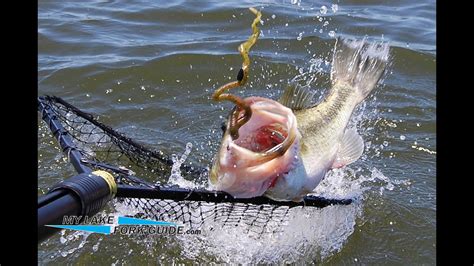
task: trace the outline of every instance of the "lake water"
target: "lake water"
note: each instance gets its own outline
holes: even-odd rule
[[[435,1],[392,1],[372,0],[350,1],[314,1],[296,0],[274,1],[88,1],[38,1],[38,93],[59,96],[83,110],[100,116],[103,122],[141,143],[169,154],[183,154],[187,142],[194,144],[187,161],[208,167],[220,143],[220,125],[232,106],[228,103],[216,103],[209,98],[215,88],[235,78],[242,62],[236,47],[248,38],[253,17],[247,7],[255,7],[263,12],[260,38],[250,52],[252,62],[248,86],[236,92],[244,96],[261,96],[277,99],[290,79],[311,78],[311,88],[321,96],[330,85],[329,72],[335,38],[342,37],[387,42],[391,47],[391,66],[383,81],[356,112],[352,121],[364,139],[366,149],[362,158],[348,167],[330,173],[316,193],[329,196],[360,196],[361,200],[353,207],[329,207],[311,215],[301,214],[293,220],[295,227],[307,228],[303,234],[279,241],[268,239],[254,242],[241,235],[203,236],[199,238],[149,242],[125,237],[81,234],[68,231],[57,234],[38,246],[40,264],[78,263],[119,264],[187,262],[297,262],[335,264],[436,264],[436,10]],[[39,146],[38,195],[42,195],[54,184],[76,173],[64,158],[51,134],[38,115],[40,125],[38,137]]]

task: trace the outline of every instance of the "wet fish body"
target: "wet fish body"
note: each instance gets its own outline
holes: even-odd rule
[[[301,201],[305,195],[312,192],[330,169],[342,167],[355,161],[362,155],[364,146],[362,138],[357,134],[356,130],[347,127],[353,112],[359,103],[365,99],[375,87],[385,70],[388,63],[389,53],[389,45],[369,44],[364,41],[359,41],[338,39],[335,46],[331,74],[332,86],[328,94],[322,102],[316,105],[312,105],[312,94],[308,89],[293,84],[287,88],[278,103],[291,109],[292,113],[286,113],[286,118],[280,120],[284,122],[292,119],[297,120],[290,125],[281,123],[287,132],[296,130],[294,140],[289,148],[282,154],[274,159],[273,164],[266,162],[268,167],[259,167],[259,173],[263,178],[255,190],[255,179],[249,177],[256,172],[250,168],[239,168],[238,172],[220,167],[230,163],[238,164],[243,161],[255,160],[252,153],[259,154],[251,149],[248,154],[241,153],[237,154],[230,149],[226,149],[231,143],[238,146],[239,140],[224,139],[220,152],[215,161],[211,174],[218,189],[227,191],[237,197],[251,197],[264,195],[275,200],[286,201]],[[260,139],[267,140],[263,135],[266,131],[250,132],[243,127],[238,132],[259,143]],[[254,119],[265,120],[265,115],[250,118],[249,123]],[[284,108],[275,104],[275,108],[268,113],[277,112],[277,108]],[[266,122],[262,122],[260,126],[266,128]],[[274,100],[266,99],[269,105]],[[227,177],[234,173],[232,180]],[[267,134],[273,134],[270,129]],[[277,133],[282,136],[282,132]]]

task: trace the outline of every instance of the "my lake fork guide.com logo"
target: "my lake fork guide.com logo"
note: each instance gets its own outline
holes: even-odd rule
[[[91,217],[87,216],[64,216],[63,219],[62,224],[58,225],[45,225],[47,226],[56,228],[90,232],[103,234],[107,235],[111,234],[130,235],[174,235],[197,234],[201,234],[200,229],[190,229],[186,230],[184,226],[172,222],[158,221],[128,217],[118,216],[116,221],[116,216],[111,215],[105,216],[96,215]]]

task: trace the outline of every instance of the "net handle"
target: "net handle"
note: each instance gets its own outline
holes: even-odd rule
[[[45,121],[53,135],[57,140],[61,148],[63,153],[67,155],[69,160],[73,165],[75,169],[79,174],[92,172],[92,170],[81,162],[82,156],[81,152],[75,148],[74,143],[69,134],[67,130],[65,130],[61,123],[51,109],[51,106],[44,101],[47,100],[49,96],[43,97],[38,97],[38,110],[42,116],[42,120]]]

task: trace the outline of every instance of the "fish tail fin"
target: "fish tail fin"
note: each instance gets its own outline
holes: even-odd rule
[[[368,96],[384,73],[388,64],[389,58],[389,45],[379,43],[369,44],[364,40],[358,41],[339,38],[336,41],[331,72],[331,81],[333,85],[339,82],[347,83],[357,91],[359,96],[359,102],[363,101]]]

